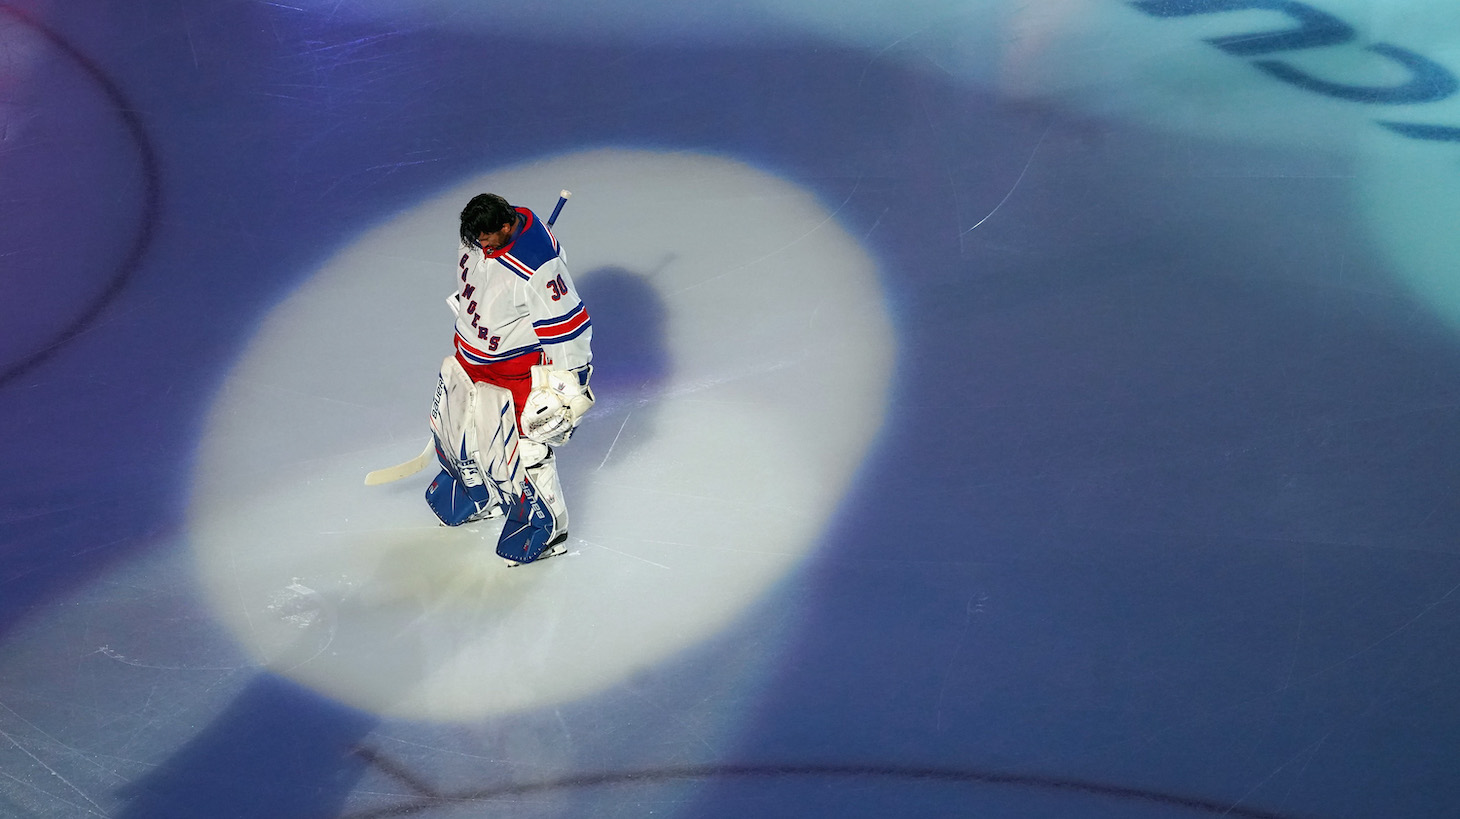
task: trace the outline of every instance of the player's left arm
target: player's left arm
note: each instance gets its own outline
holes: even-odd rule
[[[586,306],[581,299],[566,265],[558,258],[554,258],[538,269],[528,282],[528,308],[535,331],[552,369],[581,372],[591,364],[592,323]]]
[[[540,443],[558,445],[566,442],[583,416],[593,406],[594,398],[590,385],[592,324],[590,316],[578,293],[566,266],[559,257],[540,267],[528,282],[528,305],[531,318],[548,363],[532,369],[532,390],[523,408],[522,421],[527,437]]]

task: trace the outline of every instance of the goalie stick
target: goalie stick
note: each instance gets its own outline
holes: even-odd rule
[[[370,486],[393,482],[413,475],[425,468],[433,459],[435,447],[434,438],[431,438],[420,455],[406,462],[390,467],[370,472],[365,477],[365,485]],[[563,189],[555,206],[546,223],[549,227],[553,226],[564,206],[572,194],[569,190]],[[448,298],[448,303],[455,310],[454,299]]]
[[[412,475],[425,468],[433,459],[435,447],[434,438],[427,442],[426,446],[420,455],[408,461],[395,466],[373,471],[367,474],[365,478],[365,486],[377,485],[396,481]]]
[[[571,191],[565,189],[560,192],[560,197],[552,213],[546,222],[547,226],[552,227],[565,204],[571,196]]]

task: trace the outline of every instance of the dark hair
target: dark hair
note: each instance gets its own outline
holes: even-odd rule
[[[475,196],[469,201],[460,214],[460,238],[462,243],[469,247],[476,247],[478,238],[481,233],[493,233],[501,229],[504,225],[514,223],[517,215],[515,209],[501,196],[490,193],[483,193]]]

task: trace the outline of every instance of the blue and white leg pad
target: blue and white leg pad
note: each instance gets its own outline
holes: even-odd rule
[[[526,563],[538,559],[548,549],[566,538],[568,527],[568,515],[562,501],[555,460],[549,453],[543,462],[526,470],[527,475],[522,492],[509,501],[505,522],[497,547],[497,555],[514,563]]]
[[[453,356],[443,361],[430,420],[441,472],[426,493],[426,499],[435,514],[447,525],[454,526],[487,516],[495,507],[508,505],[507,500],[520,494],[525,477],[524,466],[519,457],[519,441],[510,391],[494,385],[473,383]]]
[[[472,520],[488,516],[498,505],[484,486],[467,487],[447,469],[443,468],[427,489],[425,495],[428,505],[441,521],[448,526],[457,526]]]

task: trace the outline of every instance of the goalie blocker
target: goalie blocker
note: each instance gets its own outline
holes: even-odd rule
[[[493,517],[505,509],[506,520],[495,551],[512,566],[560,553],[568,532],[568,517],[551,447],[518,433],[512,395],[505,387],[472,382],[454,356],[444,359],[430,419],[436,454],[442,469],[425,493],[428,504],[444,525],[455,526]],[[593,403],[585,379],[565,372],[587,397],[586,406],[578,393],[557,398],[539,397],[539,405],[551,408],[541,416],[547,421],[538,428],[553,430],[552,440],[567,440],[581,415]],[[563,381],[542,376],[543,389]],[[562,422],[565,417],[573,418],[565,429]],[[540,381],[534,372],[534,387]]]

